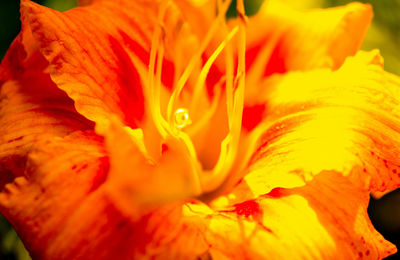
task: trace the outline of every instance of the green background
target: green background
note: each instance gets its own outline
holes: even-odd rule
[[[360,2],[372,3],[375,15],[373,23],[368,33],[362,49],[369,50],[379,48],[385,60],[385,68],[386,70],[400,75],[400,49],[398,48],[400,41],[400,1],[390,0],[375,0],[373,1],[362,1]],[[394,243],[400,248],[400,189],[388,194],[378,201],[372,198],[368,210],[369,214],[374,225],[386,238]],[[20,27],[19,18],[19,0],[0,0],[0,58],[3,56],[13,39],[17,36]],[[25,260],[30,258],[18,237],[6,220],[0,216],[0,259],[4,260],[13,259]],[[327,7],[341,5],[351,2],[347,0],[281,0],[287,2],[297,8],[303,9],[314,7]],[[70,9],[76,5],[77,0],[36,0],[37,3],[62,11]],[[247,0],[246,10],[251,14],[256,12],[260,0]],[[399,253],[393,256],[386,259],[400,259]],[[233,16],[235,8],[231,7],[228,16]]]

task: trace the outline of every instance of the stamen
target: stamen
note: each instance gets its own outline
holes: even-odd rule
[[[234,88],[226,91],[232,91],[233,101],[233,110],[228,110],[229,126],[229,132],[224,140],[222,141],[220,155],[216,165],[209,176],[207,173],[202,180],[202,188],[204,192],[211,192],[217,189],[224,181],[227,177],[234,163],[238,148],[241,132],[242,117],[244,102],[245,78],[245,61],[246,39],[246,17],[244,11],[244,7],[243,0],[238,0],[237,5],[239,28],[238,51],[238,61],[237,74],[235,81],[237,87],[235,92]]]
[[[206,79],[207,76],[212,65],[230,40],[231,40],[238,31],[238,26],[237,26],[232,29],[232,30],[226,37],[223,42],[222,42],[208,59],[202,69],[199,76],[195,86],[194,88],[194,92],[192,97],[192,101],[191,110],[197,107],[201,92],[201,91],[205,89],[204,87]]]
[[[228,114],[232,112],[233,110],[233,95],[234,89],[233,91],[234,75],[234,55],[232,47],[230,43],[228,43],[225,51],[226,71],[226,90],[227,108]],[[225,34],[228,34],[228,27],[225,20],[224,24],[223,22],[222,28]],[[222,4],[222,0],[218,0],[217,3],[218,5],[218,9]],[[228,115],[228,124],[231,125],[231,119]]]
[[[159,114],[162,118],[161,113],[161,105],[160,103],[161,99],[160,95],[161,87],[161,81],[162,67],[164,56],[164,45],[162,44],[160,44],[158,50],[157,64],[156,73],[156,81],[154,87],[154,100],[156,108],[158,108],[157,114]],[[161,35],[162,41],[164,38],[164,32],[162,32],[162,37]]]
[[[161,82],[162,64],[164,56],[164,45],[159,43],[163,38],[163,33],[164,33],[162,25],[163,21],[169,2],[170,1],[166,1],[161,5],[158,17],[160,25],[155,28],[153,35],[151,48],[150,53],[148,72],[148,91],[147,95],[148,105],[148,110],[149,114],[152,118],[155,125],[160,134],[165,137],[168,131],[165,127],[167,124],[161,113],[160,96],[161,86]],[[157,57],[157,66],[155,73],[156,59]]]
[[[219,23],[224,20],[225,14],[229,6],[231,1],[227,0],[224,4],[221,11],[219,12],[217,18],[213,22],[209,30],[201,43],[200,47],[190,60],[185,70],[178,81],[176,86],[171,96],[167,109],[167,119],[171,126],[173,124],[172,115],[174,107],[180,94],[195,66],[198,64],[201,59],[201,56],[205,49],[208,45],[219,27]]]

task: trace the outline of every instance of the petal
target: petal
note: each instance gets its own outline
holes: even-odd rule
[[[60,230],[61,235],[57,237],[47,251],[46,259],[128,259],[194,259],[206,251],[209,246],[202,233],[206,225],[197,219],[190,218],[182,219],[182,207],[178,205],[171,205],[159,208],[134,222],[129,216],[122,213],[101,189],[90,195],[74,213],[65,225]]]
[[[144,99],[141,80],[143,76],[139,74],[131,58],[132,54],[147,66],[149,59],[149,54],[152,35],[157,18],[160,3],[152,2],[119,1],[117,5],[110,1],[99,1],[86,7],[77,8],[63,13],[58,12],[36,4],[27,0],[23,0],[21,6],[21,15],[30,27],[41,51],[50,64],[50,73],[53,81],[73,99],[78,112],[87,118],[100,124],[112,114],[116,114],[128,125],[135,127],[142,120],[144,111]],[[172,63],[166,61],[163,70],[163,83],[171,86],[173,79],[173,68]],[[174,25],[166,24],[166,28],[168,40]],[[172,23],[178,23],[174,12],[168,17]]]
[[[117,42],[123,42],[115,38],[117,33],[110,22],[105,22],[105,18],[113,14],[93,10],[89,11],[85,8],[78,8],[63,14],[24,0],[21,4],[21,16],[25,17],[42,52],[51,65],[50,73],[54,82],[74,100],[77,110],[91,120],[99,122],[109,113],[117,114],[130,123],[142,114],[141,108],[143,100],[137,73],[123,48]],[[134,115],[131,119],[125,118],[123,112],[127,111]],[[104,33],[107,29],[112,32]],[[132,100],[130,105],[128,99]]]
[[[30,154],[24,176],[16,178],[13,183],[7,184],[0,194],[0,212],[12,223],[33,258],[44,259],[48,248],[59,234],[58,232],[68,218],[89,194],[99,188],[106,178],[108,161],[104,156],[101,138],[91,132],[77,132],[64,138],[51,138],[36,145],[35,149]]]
[[[137,203],[124,188],[129,187],[132,194],[136,191],[131,188],[150,187],[146,183],[142,182],[132,186],[132,179],[135,178],[136,169],[125,168],[126,172],[115,172],[121,167],[115,167],[116,158],[112,158],[111,164],[104,151],[102,138],[91,132],[76,132],[64,138],[54,138],[40,143],[30,155],[25,176],[16,178],[13,183],[8,184],[0,194],[0,212],[11,222],[34,259],[114,259],[141,259],[145,257],[157,256],[161,259],[191,258],[204,252],[209,246],[204,240],[200,229],[205,230],[204,223],[182,218],[181,203],[172,203],[151,208],[146,212],[141,211],[131,214],[138,202],[153,202],[154,198],[139,197]],[[162,179],[164,187],[168,182],[173,188],[177,185],[164,180],[167,178],[172,181],[173,172],[162,171],[170,174]],[[124,136],[120,136],[124,143],[129,145]],[[115,197],[115,195],[127,195],[128,197]],[[188,241],[193,241],[193,246],[188,246]],[[125,180],[130,181],[125,185],[121,182]],[[165,198],[156,197],[164,202]],[[148,172],[139,172],[144,176]],[[135,202],[129,206],[126,202]],[[146,179],[154,184],[151,178]],[[130,179],[128,173],[133,174]],[[167,194],[161,190],[160,194]]]
[[[359,3],[352,3],[342,7],[309,11],[305,12],[295,11],[285,6],[279,1],[266,1],[258,14],[250,18],[247,32],[248,38],[248,49],[246,55],[249,80],[253,83],[261,76],[270,75],[274,73],[282,73],[293,70],[307,70],[315,68],[327,67],[335,69],[339,68],[347,56],[353,55],[359,50],[372,18],[371,6]]]
[[[113,258],[128,259],[140,259],[144,257],[157,256],[162,259],[176,259],[180,257],[186,258],[202,254],[209,246],[204,239],[201,230],[205,229],[204,223],[181,218],[181,203],[166,204],[170,199],[163,197],[135,197],[138,201],[132,200],[134,188],[146,192],[145,188],[152,187],[145,182],[134,183],[135,173],[142,174],[141,178],[152,184],[156,183],[146,174],[152,172],[140,172],[125,165],[125,171],[121,172],[121,166],[114,163],[121,161],[126,163],[126,159],[138,160],[140,154],[133,154],[128,158],[111,158],[111,166],[103,146],[103,140],[92,132],[76,132],[64,138],[52,138],[37,145],[30,154],[25,176],[16,178],[13,183],[7,184],[0,194],[0,211],[12,224],[20,236],[33,258],[44,259],[109,259]],[[161,180],[164,187],[155,186],[160,189],[157,194],[170,196],[164,184],[169,183],[171,187],[169,191],[176,192],[172,171],[165,171],[165,165],[162,172],[166,176]],[[121,132],[115,132],[120,138],[119,148],[126,146],[131,149],[130,142]],[[156,207],[143,208],[143,205],[154,203],[155,200]],[[111,156],[115,156],[116,146],[112,147]],[[147,162],[141,168],[152,169]],[[193,246],[188,247],[188,241],[193,241]],[[107,138],[116,137],[109,133]],[[142,211],[133,212],[134,208]],[[174,146],[168,152],[172,153]],[[139,204],[142,208],[134,207]],[[149,195],[149,192],[140,195]]]
[[[99,179],[108,181],[99,169],[104,168],[96,158],[102,158],[101,148],[96,148],[98,141],[87,134],[80,134],[43,145],[44,150],[37,153],[32,157],[33,161],[40,160],[40,169],[48,173],[48,169],[56,169],[47,177],[35,169],[35,181],[29,190],[25,182],[18,179],[15,184],[7,186],[9,194],[0,196],[2,206],[17,208],[26,204],[19,196],[30,198],[38,193],[51,203],[45,203],[27,200],[32,205],[30,213],[40,212],[37,217],[41,222],[25,222],[19,231],[23,234],[35,231],[34,240],[25,239],[25,243],[40,247],[41,253],[34,251],[33,256],[45,259],[86,259],[90,257],[98,259],[106,259],[113,257],[124,259],[151,257],[158,259],[187,259],[210,256],[214,259],[246,259],[279,259],[288,257],[314,259],[341,257],[345,259],[352,259],[361,254],[367,257],[383,257],[394,252],[395,248],[384,240],[373,228],[367,217],[368,192],[355,187],[348,179],[337,173],[328,173],[318,176],[306,187],[292,190],[283,190],[265,195],[255,200],[239,203],[230,207],[214,211],[206,206],[195,202],[186,203],[183,207],[179,204],[172,204],[153,211],[136,220],[125,214],[108,195],[104,185],[99,186],[100,180],[93,188],[91,180],[94,176],[104,176]],[[77,165],[72,183],[66,182],[65,174],[71,175],[70,165]],[[59,152],[63,149],[61,161],[52,159],[55,153]],[[59,191],[71,191],[70,184],[75,185],[73,195]],[[27,216],[14,210],[18,220]],[[50,208],[61,214],[46,214]],[[37,185],[50,189],[31,188]],[[52,232],[55,227],[51,225],[57,225],[57,232]],[[325,206],[325,201],[330,201],[329,207]],[[78,200],[83,193],[85,199]],[[60,215],[69,217],[59,219]],[[36,192],[26,193],[30,190]],[[18,206],[11,204],[17,202]]]
[[[203,1],[181,0],[173,0],[176,4],[182,11],[182,13],[186,21],[188,21],[191,25],[191,26],[199,37],[201,40],[206,35],[213,20],[215,19],[217,11],[216,1],[211,1],[207,0]]]
[[[368,217],[367,210],[369,196],[367,190],[357,187],[348,179],[339,173],[327,172],[318,176],[304,187],[290,190],[284,189],[279,189],[255,199],[238,203],[228,208],[219,210],[211,214],[203,209],[203,218],[207,220],[209,229],[206,236],[211,245],[210,254],[216,259],[376,259],[381,259],[396,252],[395,246],[385,240],[373,227]],[[193,212],[201,212],[202,207],[192,208]]]
[[[0,157],[1,187],[14,178],[23,174],[27,156],[37,143],[43,139],[55,136],[65,136],[76,130],[84,130],[93,127],[92,123],[82,117],[75,111],[72,100],[63,92],[57,88],[46,71],[48,64],[35,45],[29,28],[23,27],[22,32],[14,42],[1,63],[0,70]]]
[[[372,191],[384,191],[399,187],[400,183],[400,119],[399,115],[400,101],[400,79],[385,72],[379,64],[381,58],[377,52],[370,53],[360,53],[354,58],[349,58],[339,71],[319,70],[302,73],[291,73],[284,76],[277,76],[267,79],[262,90],[256,94],[261,104],[266,104],[264,125],[258,126],[263,134],[249,164],[248,173],[244,178],[244,184],[249,186],[256,197],[278,187],[291,187],[302,186],[321,172],[333,170],[353,179],[355,184],[361,185]]]
[[[111,168],[105,188],[109,196],[116,206],[122,211],[129,215],[134,219],[140,217],[147,212],[156,208],[175,201],[181,201],[190,197],[197,195],[198,183],[196,169],[193,164],[193,160],[183,143],[178,140],[167,139],[163,141],[160,153],[160,157],[156,159],[149,157],[143,139],[143,133],[140,129],[133,130],[123,126],[123,125],[114,118],[107,127],[103,128],[97,127],[97,132],[105,137],[106,148],[109,155]]]

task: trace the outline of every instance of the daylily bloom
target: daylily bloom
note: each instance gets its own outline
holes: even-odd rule
[[[227,19],[225,15],[231,1],[158,0],[101,0],[83,1],[84,6],[61,13],[26,0],[21,0],[22,31],[11,45],[0,66],[0,170],[1,175],[0,211],[14,227],[34,259],[380,259],[396,252],[395,246],[384,239],[373,227],[366,211],[370,193],[381,194],[400,186],[400,79],[385,71],[378,51],[364,52],[358,51],[373,15],[370,5],[355,3],[342,7],[304,12],[291,10],[272,0],[266,1],[256,15],[246,18],[242,1],[237,1],[237,18]]]

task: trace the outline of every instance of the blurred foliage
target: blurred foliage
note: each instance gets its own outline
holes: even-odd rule
[[[378,200],[371,197],[368,210],[369,215],[374,226],[385,238],[393,243],[400,249],[400,189],[389,193]],[[400,251],[394,255],[384,258],[387,260],[393,260],[400,259]]]
[[[385,69],[389,71],[400,75],[400,38],[400,1],[388,0],[362,0],[359,2],[369,3],[373,6],[375,17],[362,48],[363,50],[379,49],[385,59]],[[394,243],[400,248],[400,189],[384,196],[383,198],[376,200],[372,198],[368,210],[368,212],[374,225],[386,238]],[[0,58],[2,57],[12,41],[17,35],[20,29],[18,0],[0,0]],[[9,260],[27,260],[31,259],[17,235],[8,222],[0,216],[0,259]],[[298,9],[306,9],[314,7],[329,7],[347,4],[352,1],[346,0],[281,0]],[[33,0],[36,2],[57,10],[64,11],[76,6],[77,0]],[[257,12],[260,6],[261,0],[246,0],[246,14],[251,15]],[[235,16],[235,10],[236,0],[232,4],[228,12],[227,17],[231,17]],[[393,256],[386,259],[400,259],[399,253]]]
[[[45,0],[43,4],[53,9],[55,9],[61,11],[65,11],[77,6],[77,0]]]
[[[247,16],[251,16],[257,13],[263,2],[263,0],[246,0],[244,4],[245,10],[245,12]],[[236,5],[237,7],[237,2],[236,0],[232,0],[232,1],[227,11],[226,16],[228,18],[236,17],[237,16]]]
[[[21,241],[14,230],[11,226],[4,218],[0,218],[0,259],[5,260],[13,260],[11,259],[20,260],[29,260],[31,259],[28,253],[25,249]]]
[[[12,41],[17,35],[20,30],[19,11],[19,0],[0,0],[0,58],[2,58]],[[60,11],[64,11],[72,8],[77,5],[77,0],[32,0],[38,3]]]
[[[0,59],[3,55],[12,41],[17,35],[20,27],[19,22],[19,7],[16,0],[0,0],[0,55]]]

